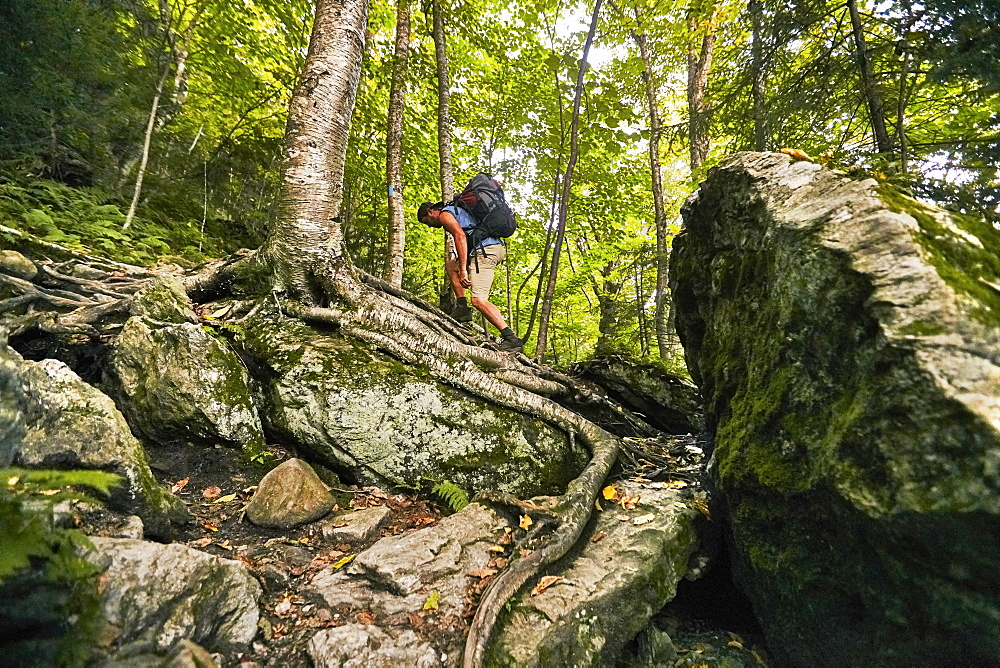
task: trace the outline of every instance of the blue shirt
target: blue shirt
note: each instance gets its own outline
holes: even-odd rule
[[[470,213],[463,208],[456,205],[446,207],[442,210],[452,214],[466,233],[477,225]],[[503,243],[500,240],[492,237],[488,237],[483,239],[481,243],[474,248],[468,248],[470,254],[474,251],[486,246]]]

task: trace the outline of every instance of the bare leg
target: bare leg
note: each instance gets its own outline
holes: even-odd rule
[[[457,259],[450,259],[445,262],[445,270],[453,291],[457,298],[462,298],[466,296],[465,289],[461,284],[459,277],[459,264]]]
[[[485,298],[477,297],[474,296],[470,298],[471,305],[481,312],[488,321],[496,328],[501,331],[507,328],[507,324],[499,309]]]

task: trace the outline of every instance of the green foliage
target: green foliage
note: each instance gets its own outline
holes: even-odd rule
[[[106,495],[119,481],[119,476],[99,471],[60,471],[5,468],[0,470],[0,533],[5,537],[0,543],[0,582],[31,565],[33,558],[45,561],[48,575],[55,581],[67,581],[90,572],[87,566],[75,555],[74,548],[86,544],[86,538],[79,531],[52,527],[51,509],[61,501],[78,500],[97,503],[96,499],[76,491],[76,487],[87,487]]]
[[[450,507],[453,512],[458,512],[469,505],[470,501],[465,491],[450,481],[436,482],[431,489],[432,493],[436,495]]]

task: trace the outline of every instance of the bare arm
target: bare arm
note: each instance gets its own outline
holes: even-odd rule
[[[450,212],[442,211],[439,217],[439,220],[446,231],[451,234],[454,240],[458,256],[458,266],[459,278],[463,287],[468,287],[472,284],[467,275],[468,255],[467,241],[465,233],[455,217]]]

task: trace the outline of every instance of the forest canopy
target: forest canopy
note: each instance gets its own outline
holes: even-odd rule
[[[752,0],[748,3],[617,0],[602,6],[580,103],[579,158],[573,174],[549,329],[549,359],[560,366],[605,351],[660,358],[676,366],[678,351],[657,345],[655,316],[658,266],[657,215],[675,232],[680,205],[710,166],[732,151],[795,149],[850,173],[895,183],[923,198],[995,222],[1000,218],[1000,82],[996,70],[1000,3],[935,0],[923,4]],[[289,103],[306,51],[314,8],[309,0],[8,0],[0,10],[0,210],[4,224],[68,246],[143,265],[166,261],[188,266],[261,243],[280,200],[282,146]],[[570,151],[570,123],[580,58],[592,5],[554,2],[490,4],[485,2],[440,2],[447,42],[452,153],[456,186],[483,169],[502,181],[521,222],[494,288],[494,298],[522,337],[534,333],[556,226],[559,194]],[[361,79],[351,125],[340,215],[347,257],[373,275],[385,274],[388,244],[387,127],[396,54],[398,5],[374,1],[370,7]],[[417,205],[442,199],[438,155],[438,73],[432,29],[432,3],[414,3],[410,8],[401,133],[401,186],[406,226],[402,287],[434,302],[443,284],[440,234],[415,223]],[[662,211],[658,214],[651,177],[651,145],[662,173]]]

